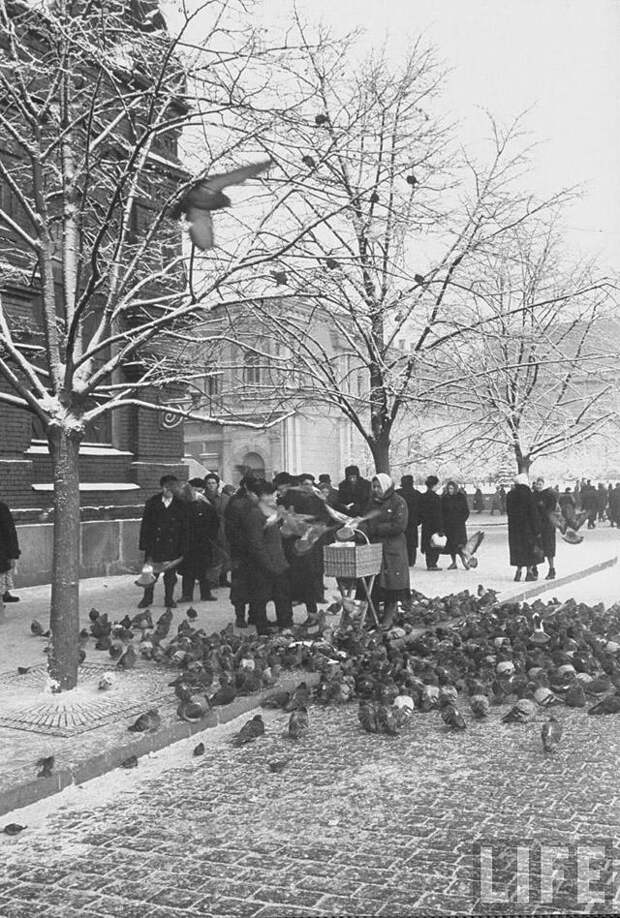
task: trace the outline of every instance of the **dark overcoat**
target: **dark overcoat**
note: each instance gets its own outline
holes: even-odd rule
[[[13,518],[8,506],[4,502],[0,502],[0,573],[4,573],[10,570],[10,561],[18,558],[20,554],[16,529]]]
[[[549,516],[557,510],[557,496],[555,491],[551,488],[547,488],[541,491],[535,491],[534,496],[539,515],[540,524],[541,542],[544,554],[548,558],[554,558],[556,551],[556,529]]]
[[[441,508],[443,523],[443,531],[447,538],[447,543],[443,553],[455,554],[466,545],[467,539],[466,522],[469,516],[469,509],[466,495],[460,491],[451,495],[447,493],[441,496]]]
[[[354,483],[349,479],[346,478],[340,482],[338,489],[338,509],[354,517],[362,515],[366,512],[371,499],[371,483],[366,479],[359,477]]]
[[[507,493],[507,511],[510,564],[517,567],[527,567],[539,563],[535,551],[535,546],[540,543],[541,534],[540,529],[540,519],[533,493],[527,485],[518,484]]]
[[[285,553],[289,566],[289,573],[291,596],[294,602],[315,603],[322,601],[324,591],[323,570],[323,546],[328,541],[324,537],[317,540],[311,549],[300,555],[296,553],[295,547],[298,537],[288,537],[283,540]],[[278,503],[297,513],[309,515],[322,522],[333,523],[325,508],[325,502],[313,494],[291,489],[278,499]]]
[[[421,549],[425,553],[432,549],[430,542],[431,536],[435,533],[439,533],[443,532],[443,519],[440,495],[429,489],[421,495],[418,509],[420,521],[422,525],[421,534]]]
[[[410,586],[407,544],[405,535],[408,518],[407,504],[403,498],[395,492],[393,488],[389,488],[385,494],[380,497],[373,497],[371,509],[379,509],[379,514],[366,521],[365,528],[371,542],[381,542],[383,547],[383,558],[381,570],[377,580],[380,587],[386,590],[407,590]]]
[[[243,545],[238,546],[240,551],[236,560],[240,575],[240,579],[247,591],[247,599],[258,603],[267,602],[271,597],[273,579],[285,573],[288,567],[283,548],[279,524],[266,525],[267,520],[260,508],[254,504],[247,504],[244,510],[242,520],[245,530],[245,539]],[[234,602],[239,602],[240,598],[235,595]]]
[[[395,492],[404,499],[407,505],[408,515],[408,519],[406,531],[406,537],[409,548],[418,548],[419,506],[421,494],[417,489],[412,487],[401,487]]]
[[[186,554],[189,547],[189,516],[187,504],[175,496],[167,508],[164,504],[160,493],[148,499],[145,505],[140,532],[139,546],[152,561],[170,561]]]
[[[213,562],[214,552],[214,542],[217,538],[219,527],[219,519],[216,511],[210,502],[204,499],[199,499],[186,502],[189,519],[189,545],[179,569],[180,574],[200,579],[205,578],[207,569]]]

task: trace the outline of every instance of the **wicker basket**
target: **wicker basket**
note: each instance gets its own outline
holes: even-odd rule
[[[323,551],[324,565],[324,571],[326,575],[338,578],[359,578],[378,574],[381,568],[383,557],[383,547],[381,543],[374,543],[365,545],[332,544],[324,547]]]

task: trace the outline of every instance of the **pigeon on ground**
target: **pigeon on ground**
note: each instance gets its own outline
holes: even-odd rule
[[[54,756],[49,756],[47,757],[42,757],[37,760],[36,765],[40,770],[37,776],[40,777],[46,777],[51,776],[55,761]]]
[[[130,769],[138,766],[138,758],[136,755],[132,755],[120,762],[120,767],[127,769]]]
[[[30,671],[31,667],[17,666],[17,671],[19,675],[24,675],[28,673]]]
[[[51,631],[44,631],[43,627],[36,619],[31,622],[30,629],[33,636],[49,637]]]
[[[257,714],[250,720],[246,722],[238,733],[232,738],[232,745],[238,747],[254,741],[260,736],[265,734],[265,726],[261,715]]]
[[[196,609],[191,606],[187,608],[186,614],[187,618],[191,621],[195,621],[198,616],[198,613]]]
[[[304,165],[311,169],[316,167],[316,162],[312,156],[306,154],[302,156],[301,160]]]
[[[288,735],[290,739],[298,740],[309,730],[309,720],[307,708],[303,707],[299,707],[291,712],[288,725]]]
[[[199,742],[194,748],[192,753],[194,757],[202,756],[205,752],[205,745],[203,742]]]
[[[541,736],[544,752],[553,752],[559,743],[562,735],[562,726],[554,717],[550,717],[548,721],[543,724],[541,730]]]
[[[526,723],[534,718],[536,711],[536,703],[530,699],[524,698],[516,702],[513,706],[502,719],[502,723]]]
[[[596,715],[620,713],[620,694],[615,694],[604,698],[588,709],[588,715]]]
[[[198,722],[205,716],[209,709],[209,705],[206,699],[201,698],[199,699],[193,699],[186,701],[182,701],[177,708],[177,713],[179,717],[187,722],[194,723]]]
[[[268,763],[269,770],[273,773],[278,773],[282,772],[289,762],[291,760],[287,758],[288,759],[276,760]]]
[[[140,715],[133,724],[128,727],[129,732],[147,732],[151,733],[156,732],[161,724],[161,718],[156,708]]]
[[[455,705],[449,704],[442,708],[441,713],[442,718],[445,724],[452,729],[461,730],[466,729],[466,723],[462,715]]]
[[[377,732],[393,736],[398,735],[399,725],[399,719],[396,710],[384,704],[378,704],[376,708]]]
[[[15,823],[8,823],[3,829],[4,834],[11,836],[15,836],[22,832],[22,831],[28,827]]]
[[[248,179],[255,177],[270,167],[272,160],[265,160],[260,162],[244,166],[226,173],[206,177],[194,183],[171,208],[170,212],[174,220],[184,215],[189,225],[189,232],[192,243],[203,252],[214,247],[213,223],[210,212],[231,206],[231,199],[223,193],[223,189],[229,186],[242,184]]]
[[[285,704],[284,709],[287,712],[291,712],[300,709],[307,709],[310,703],[310,694],[306,682],[301,682],[295,689],[287,703]]]
[[[359,721],[363,729],[369,733],[377,733],[378,731],[377,714],[375,704],[369,700],[361,700],[359,705],[358,716]]]
[[[582,685],[576,677],[566,691],[564,699],[567,706],[572,707],[585,707],[586,701],[585,693]]]
[[[114,683],[116,677],[113,673],[109,672],[104,672],[100,678],[98,684],[98,689],[101,691],[105,691],[109,689]]]
[[[480,719],[485,717],[488,715],[490,708],[490,703],[488,697],[482,694],[471,695],[469,701],[471,710],[474,716]]]

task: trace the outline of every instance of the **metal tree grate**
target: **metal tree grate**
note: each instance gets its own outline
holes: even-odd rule
[[[99,691],[97,686],[103,673],[114,670],[113,666],[85,663],[80,668],[79,688],[72,692],[55,695],[44,691],[47,675],[46,664],[37,665],[22,675],[12,672],[0,673],[0,727],[60,737],[69,737],[95,729],[119,718],[138,714],[149,708],[169,702],[173,699],[172,691],[167,685],[171,675],[150,667],[123,672],[116,672],[113,686],[106,691]]]

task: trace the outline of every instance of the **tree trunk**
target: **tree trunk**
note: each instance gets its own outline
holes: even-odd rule
[[[531,460],[529,456],[519,455],[521,456],[517,456],[517,460],[518,472],[528,474],[531,466]]]
[[[383,431],[369,444],[372,453],[376,472],[381,472],[390,475],[390,435],[388,431]]]
[[[60,691],[72,689],[77,685],[79,650],[79,581],[80,519],[79,474],[78,462],[80,437],[59,428],[54,428],[48,434],[54,481],[54,501],[53,561],[50,622],[51,636],[48,663],[49,673]]]

